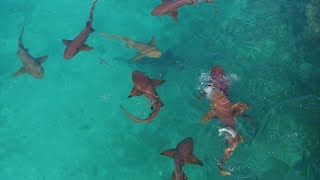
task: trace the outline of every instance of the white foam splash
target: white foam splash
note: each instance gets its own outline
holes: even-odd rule
[[[101,96],[100,97],[103,102],[107,103],[113,100],[112,99],[112,98],[110,94],[108,93],[106,94],[105,94]]]
[[[198,90],[202,90],[206,87],[208,83],[212,81],[210,75],[210,73],[201,73],[200,78],[199,76],[198,80],[200,84],[198,84],[197,89]]]
[[[206,96],[209,100],[211,96],[214,91],[214,87],[212,86],[207,86],[202,90],[206,93]]]
[[[238,74],[232,73],[230,74],[229,74],[226,76],[229,83],[230,84],[231,84],[236,81],[239,81],[240,80],[238,76],[236,75]]]
[[[225,132],[232,136],[232,138],[235,138],[236,136],[236,132],[233,130],[229,128],[222,128],[218,130],[219,132],[219,136],[220,136]]]

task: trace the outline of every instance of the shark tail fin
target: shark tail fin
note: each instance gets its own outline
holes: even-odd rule
[[[23,23],[23,24],[20,35],[19,34],[18,45],[22,47],[23,47],[22,41],[22,37],[24,32],[25,23]]]

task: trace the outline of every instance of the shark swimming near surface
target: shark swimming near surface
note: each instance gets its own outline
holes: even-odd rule
[[[159,58],[161,56],[161,52],[156,46],[155,42],[155,38],[154,35],[149,43],[144,43],[138,42],[126,37],[117,36],[112,36],[105,33],[99,33],[102,35],[110,39],[116,39],[124,41],[126,43],[126,47],[129,48],[133,48],[137,50],[138,52],[138,53],[134,58],[133,56],[132,61],[136,61],[141,59],[145,57],[155,58]]]
[[[182,7],[186,5],[194,5],[199,2],[207,2],[212,3],[212,0],[162,0],[162,4],[161,4],[154,9],[153,10],[151,13],[153,16],[157,16],[168,15],[175,21],[177,22],[178,20],[178,12],[179,14],[178,8]]]
[[[171,149],[161,152],[161,155],[164,155],[169,157],[173,159],[174,161],[174,170],[172,174],[172,180],[187,180],[187,177],[183,170],[184,165],[189,164],[193,164],[201,166],[205,165],[193,154],[194,143],[193,145],[193,140],[190,136],[178,143],[175,149]]]
[[[16,77],[23,74],[28,74],[37,79],[39,79],[43,78],[44,74],[44,70],[42,66],[40,65],[46,61],[48,56],[43,56],[35,58],[30,54],[27,48],[25,48],[22,42],[22,36],[24,32],[24,25],[23,25],[18,41],[18,50],[17,54],[21,60],[23,65],[22,66],[17,72],[13,74],[13,77]]]
[[[164,80],[160,80],[150,79],[147,75],[140,71],[134,71],[132,74],[132,78],[134,85],[128,98],[130,98],[134,96],[138,96],[143,95],[152,103],[151,110],[154,110],[153,111],[149,116],[147,119],[143,120],[135,117],[125,110],[123,106],[121,106],[121,109],[133,120],[140,123],[148,123],[152,121],[158,114],[163,104],[154,87],[162,84],[166,81]]]
[[[64,59],[67,60],[71,59],[73,57],[80,51],[89,51],[94,49],[86,44],[85,43],[90,34],[95,31],[92,27],[93,19],[93,13],[97,0],[94,0],[94,1],[91,7],[90,14],[89,18],[84,29],[72,40],[67,40],[63,39],[62,41],[66,48],[64,52]]]

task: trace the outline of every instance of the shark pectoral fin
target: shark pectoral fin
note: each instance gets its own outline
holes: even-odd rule
[[[62,41],[64,45],[68,47],[69,45],[72,41],[73,40],[67,40],[63,39]]]
[[[192,154],[192,155],[189,156],[186,161],[187,161],[188,164],[193,164],[203,166],[204,164]]]
[[[177,22],[178,20],[178,16],[177,18],[178,14],[178,10],[175,10],[167,14],[173,19],[173,20]]]
[[[93,48],[87,45],[88,44],[83,44],[80,49],[80,51],[89,51],[93,49]]]
[[[27,73],[25,68],[23,67],[21,67],[17,72],[13,74],[13,77],[16,77],[23,74]]]
[[[136,56],[132,58],[132,61],[136,61],[143,58],[144,57],[146,56],[143,54],[137,54]]]
[[[148,44],[152,46],[156,46],[155,43],[155,37],[153,35],[152,38],[150,42]]]
[[[160,153],[160,155],[164,155],[170,157],[170,158],[174,158],[174,157],[176,153],[176,149],[170,149],[165,151],[164,151]]]
[[[131,91],[128,97],[130,98],[131,97],[135,96],[139,96],[143,94],[142,92],[135,88],[137,87],[134,86]]]
[[[151,84],[154,86],[158,86],[166,82],[165,80],[161,80],[151,79]]]
[[[47,59],[48,55],[40,57],[37,57],[35,60],[40,64],[44,63]]]
[[[210,110],[209,112],[205,114],[201,120],[200,124],[204,124],[208,122],[210,120],[217,117],[217,115],[215,111],[214,110]]]

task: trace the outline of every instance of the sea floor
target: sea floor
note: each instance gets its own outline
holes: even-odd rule
[[[128,1],[98,0],[93,17],[93,25],[95,32],[90,35],[87,42],[95,50],[80,53],[68,61],[64,61],[62,39],[73,39],[85,26],[92,1],[75,0],[63,1],[7,0],[0,3],[0,37],[0,180],[156,180],[171,179],[173,161],[159,153],[173,147],[186,137],[194,138],[194,154],[203,162],[205,166],[185,165],[184,170],[190,180],[227,179],[266,179],[315,180],[320,178],[319,130],[320,124],[320,61],[320,2],[315,0],[290,1],[286,0],[254,1],[250,0],[216,1],[219,13],[215,16],[215,7],[207,3],[200,3],[195,6],[185,6],[179,10],[179,22],[172,21],[169,16],[153,17],[149,12],[162,2],[158,0]],[[249,122],[242,118],[237,118],[237,126],[246,141],[239,145],[225,166],[233,175],[221,178],[217,166],[226,146],[225,140],[217,130],[223,126],[216,119],[205,125],[200,125],[200,119],[210,108],[209,99],[198,100],[197,96],[208,80],[210,68],[214,65],[221,65],[231,81],[229,96],[232,101],[239,101],[251,104],[248,113],[257,123],[257,134],[254,139],[254,130]],[[166,83],[156,88],[164,104],[157,118],[149,124],[139,124],[132,121],[121,111],[120,104],[139,117],[146,117],[150,111],[150,105],[144,97],[127,98],[133,85],[131,75],[134,70],[141,70],[154,79],[165,79]],[[17,54],[17,42],[23,23],[25,27],[23,42],[33,56],[49,55],[43,66],[46,75],[40,80],[24,75],[15,78],[11,77],[22,65]],[[126,48],[125,43],[100,36],[100,32],[129,37],[140,42],[149,42],[154,35],[157,47],[163,52],[160,59],[145,58],[137,62],[129,61],[136,54],[135,50]]]

